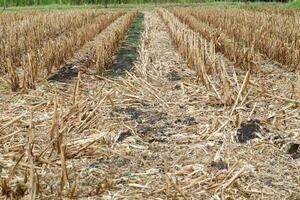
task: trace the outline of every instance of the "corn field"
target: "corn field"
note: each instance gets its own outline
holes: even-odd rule
[[[298,9],[270,5],[236,4],[203,4],[191,6],[120,8],[107,9],[77,8],[68,9],[4,11],[0,13],[0,191],[0,199],[226,199],[299,199],[300,179],[299,162],[300,156],[300,14]]]

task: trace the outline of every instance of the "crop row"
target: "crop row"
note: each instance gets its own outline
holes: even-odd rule
[[[134,18],[135,17],[136,17],[138,13],[137,11],[132,11],[134,12],[130,12],[122,18],[110,26],[107,30],[107,34],[100,35],[100,36],[96,38],[95,43],[95,49],[96,49],[94,58],[95,62],[96,72],[99,76],[103,72],[106,67],[112,62],[112,57],[123,39],[124,39],[126,33]]]
[[[36,11],[18,11],[14,12],[0,12],[0,26],[6,26],[14,23],[18,21],[24,20],[42,14],[42,12]]]
[[[78,51],[69,59],[66,61],[65,66],[70,66],[78,68],[90,68],[91,71],[95,71],[100,76],[107,66],[111,63],[113,55],[117,49],[124,38],[126,33],[134,18],[138,12],[136,11],[131,11],[116,20],[105,29],[92,40],[88,42]]]
[[[300,63],[300,18],[296,16],[281,15],[264,12],[249,11],[237,8],[228,9],[224,8],[202,8],[198,9],[175,9],[174,12],[183,22],[191,24],[191,17],[196,18],[192,21],[196,21],[203,26],[209,28],[214,32],[224,33],[234,44],[234,46],[238,46],[243,49],[249,50],[247,49],[253,50],[263,55],[267,58],[272,59],[295,69],[299,67]],[[204,30],[199,30],[201,27],[196,31],[205,32]]]
[[[293,7],[289,8],[285,7],[266,5],[262,6],[258,6],[244,5],[246,6],[240,6],[244,9],[247,10],[249,10],[257,12],[265,12],[275,14],[281,15],[296,16],[300,16],[299,9],[300,8],[295,8]]]
[[[12,64],[19,67],[22,61],[22,57],[29,51],[33,49],[38,49],[50,40],[60,37],[65,34],[66,35],[87,24],[91,23],[95,18],[101,14],[101,12],[91,11],[86,11],[75,13],[75,11],[71,11],[66,13],[56,12],[40,16],[32,20],[27,21],[18,26],[15,26],[10,28],[6,27],[2,28],[1,35],[2,40],[0,42],[0,56],[4,58],[10,58]],[[3,58],[2,63],[0,60],[0,72],[5,70],[5,61]]]
[[[79,28],[71,28],[71,30],[52,39],[49,39],[42,43],[42,45],[38,48],[27,48],[24,54],[20,57],[20,67],[13,62],[15,60],[11,57],[6,57],[6,71],[9,72],[9,78],[12,91],[16,91],[20,88],[34,88],[36,80],[39,78],[43,79],[47,76],[52,72],[54,67],[59,67],[65,60],[73,55],[77,51],[86,43],[102,31],[108,26],[116,19],[124,14],[123,10],[111,14],[98,16],[94,20],[90,20]]]
[[[179,21],[173,14],[168,11],[164,9],[159,9],[158,13],[167,27],[174,45],[179,51],[182,56],[187,62],[188,66],[196,72],[198,79],[208,86],[208,78],[207,74],[209,74],[213,72],[218,61],[216,60],[215,51],[215,46],[213,42],[209,42],[206,40],[199,34],[195,32]]]
[[[189,26],[189,28],[203,36],[207,40],[214,43],[217,52],[220,52],[229,59],[235,63],[235,65],[247,70],[256,70],[257,66],[257,62],[259,55],[255,54],[252,48],[241,47],[237,41],[234,38],[230,37],[220,30],[210,26],[203,22],[198,20],[193,16],[188,14],[182,10],[174,10],[173,12],[176,17],[183,23]]]
[[[232,81],[225,66],[223,59],[218,55],[216,55],[216,49],[220,47],[217,40],[207,40],[200,34],[180,21],[174,14],[164,9],[159,9],[158,13],[166,25],[169,32],[174,45],[178,50],[182,56],[187,62],[188,66],[196,72],[197,80],[203,84],[207,89],[213,91],[215,94],[214,100],[217,104],[228,105],[233,105],[233,103],[237,103],[234,100],[237,96],[239,92],[237,89],[238,84],[236,82]],[[248,74],[246,80],[248,80],[250,72],[250,69],[246,69]]]

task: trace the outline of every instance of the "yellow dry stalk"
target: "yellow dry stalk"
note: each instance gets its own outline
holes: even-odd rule
[[[294,67],[298,66],[300,62],[300,43],[299,39],[300,35],[300,31],[299,16],[295,15],[285,15],[267,12],[259,12],[252,10],[246,10],[238,8],[232,8],[228,9],[224,8],[216,8],[208,7],[210,8],[188,9],[180,9],[176,12],[189,13],[200,21],[204,22],[224,33],[230,38],[234,38],[237,43],[237,45],[260,52],[268,57],[286,65]]]
[[[252,11],[257,12],[266,12],[270,14],[278,14],[290,16],[295,16],[299,14],[298,9],[292,8],[280,7],[269,5],[259,6],[246,5],[242,5],[241,8]]]
[[[33,59],[34,54],[32,53],[28,53],[26,58],[24,60],[23,80],[23,83],[22,88],[27,89],[35,89],[35,81],[37,77],[37,73],[38,71],[36,63],[34,61],[34,57]]]
[[[38,78],[43,78],[49,75],[52,71],[53,67],[57,67],[61,65],[66,59],[70,57],[88,41],[92,39],[95,35],[103,30],[119,17],[125,13],[123,11],[119,11],[108,15],[102,15],[96,18],[95,22],[91,21],[80,28],[73,31],[67,34],[45,42],[40,49],[36,50],[30,50],[26,57],[23,57],[21,64],[24,68],[23,75],[23,89],[32,89],[35,87],[35,83]]]
[[[18,75],[17,77],[16,69],[12,64],[10,59],[8,57],[6,60],[6,64],[7,70],[9,77],[9,83],[12,91],[15,92],[19,90],[20,89],[20,85]]]
[[[95,17],[103,14],[103,12],[94,10],[87,10],[83,11],[63,11],[41,12],[35,17],[24,20],[19,23],[8,25],[3,27],[0,33],[0,46],[3,48],[0,48],[0,57],[9,57],[12,61],[13,66],[21,66],[21,62],[23,61],[22,57],[27,57],[28,51],[33,50],[38,50],[44,43],[48,41],[56,38],[62,35],[68,35],[68,33],[72,32],[86,24],[92,22]],[[0,65],[3,65],[4,63],[0,61]]]
[[[51,72],[53,66],[59,66],[63,61],[64,63],[65,58],[69,57],[74,54],[74,52],[78,50],[82,45],[94,37],[95,35],[103,30],[119,17],[125,13],[121,11],[109,15],[103,16],[98,17],[95,21],[97,21],[97,23],[93,23],[89,24],[70,34],[69,33],[69,37],[64,37],[60,38],[54,42],[49,42],[50,44],[45,45],[47,50],[47,46],[50,45],[51,49],[55,51],[55,54],[49,55],[49,56],[48,60],[52,62],[48,62],[42,63],[41,68],[44,69],[47,67],[50,67],[49,72]],[[42,50],[43,52],[43,47]]]
[[[50,137],[50,141],[52,141],[57,137],[59,136],[59,121],[58,104],[57,95],[55,95],[54,102],[54,110],[52,118],[52,122],[51,127],[49,133]],[[58,146],[57,147],[57,142],[53,143],[53,150],[59,151],[60,150]]]
[[[256,62],[259,56],[254,52],[252,48],[243,48],[239,47],[234,39],[229,37],[221,31],[217,29],[212,27],[205,23],[198,20],[193,16],[184,11],[180,10],[174,10],[173,12],[181,21],[189,26],[193,30],[197,32],[210,41],[215,44],[216,51],[219,51],[229,59],[235,62],[236,66],[238,66],[246,70],[257,71],[257,67]]]
[[[158,13],[166,25],[171,36],[173,42],[176,47],[179,51],[182,56],[187,62],[188,66],[192,69],[196,71],[199,82],[200,81],[209,89],[210,85],[207,74],[216,71],[214,68],[218,65],[215,56],[215,47],[212,42],[208,42],[204,39],[197,33],[196,33],[180,22],[173,14],[166,10],[160,9],[159,8]]]
[[[299,101],[300,99],[300,69],[297,73],[297,77],[296,90],[296,97]]]
[[[43,12],[40,12],[35,10],[32,10],[28,11],[16,11],[6,12],[2,12],[0,16],[0,25],[3,26],[7,26],[12,25],[17,22],[28,19],[29,18],[35,17],[35,16],[43,14]]]

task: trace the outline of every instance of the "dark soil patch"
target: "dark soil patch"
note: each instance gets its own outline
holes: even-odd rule
[[[141,110],[136,107],[129,106],[127,107],[115,107],[110,114],[112,116],[120,115],[121,114],[125,115],[129,117],[129,120],[136,120],[138,123],[143,124],[155,124],[161,121],[166,119],[167,114],[165,113],[154,110],[147,111]]]
[[[241,143],[245,143],[249,140],[251,140],[258,137],[257,133],[259,133],[261,129],[260,125],[259,120],[250,120],[250,121],[242,123],[240,128],[237,131],[237,133],[235,137],[237,142]]]
[[[181,77],[179,75],[177,71],[172,70],[172,71],[167,74],[167,79],[170,81],[177,81],[181,80]]]
[[[167,120],[166,119],[167,114],[162,112],[156,111],[152,111],[154,112],[149,112],[148,116],[147,117],[144,121],[145,123],[154,124],[155,124],[163,120]]]
[[[142,28],[142,22],[144,18],[144,17],[143,13],[139,13],[138,15],[133,21],[127,33],[127,37],[126,38],[121,45],[111,65],[108,69],[106,73],[109,76],[118,76],[124,74],[124,72],[129,70],[133,67],[133,63],[136,59],[138,55],[137,51],[140,40],[141,33],[143,29]]]
[[[111,114],[113,117],[114,115],[114,113],[124,114],[129,116],[131,120],[135,120],[139,118],[142,114],[143,116],[143,112],[134,107],[128,106],[130,107],[118,107],[114,108],[112,113]]]
[[[220,161],[214,162],[214,161],[209,165],[212,165],[210,166],[219,170],[223,170],[226,169],[227,171],[228,167],[228,164],[222,161]]]
[[[290,143],[288,147],[287,153],[290,154],[293,159],[297,159],[300,158],[299,149],[299,147],[300,145],[295,143]]]
[[[110,116],[114,117],[115,116],[122,116],[126,115],[125,120],[133,120],[137,123],[136,126],[136,132],[142,136],[144,137],[148,137],[153,138],[149,135],[152,135],[155,139],[158,135],[162,136],[166,136],[166,133],[168,129],[173,127],[171,122],[168,121],[167,114],[156,110],[152,110],[151,107],[144,107],[144,111],[136,107],[129,106],[127,107],[117,107],[113,108],[111,114],[110,112]],[[131,132],[126,131],[120,135],[118,141],[121,140],[121,141],[126,138],[130,136]]]
[[[64,66],[55,73],[48,78],[48,81],[65,81],[71,79],[75,77],[77,77],[78,73],[78,67],[77,69],[74,65],[68,64]]]
[[[97,159],[93,162],[89,164],[89,168],[100,168],[104,166],[102,165],[108,165],[112,167],[121,167],[129,164],[132,162],[129,159],[118,156],[111,156],[113,157],[105,158],[99,158]]]
[[[182,119],[177,119],[175,122],[175,124],[181,124],[189,126],[197,124],[197,123],[196,119],[192,116],[187,116]]]

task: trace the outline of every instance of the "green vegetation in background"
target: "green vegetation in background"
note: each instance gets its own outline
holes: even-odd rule
[[[296,7],[300,7],[300,0],[294,0],[291,4],[291,5]]]
[[[153,7],[158,5],[164,7],[183,6],[181,5],[190,6],[195,6],[199,5],[203,6],[208,5],[206,6],[213,5],[218,6],[227,5],[238,6],[245,5],[245,1],[249,5],[254,7],[258,6],[271,5],[281,7],[300,7],[300,0],[260,0],[262,1],[254,0],[233,0],[229,1],[217,0],[0,0],[0,7],[3,7],[10,8],[6,10],[34,9],[56,9],[87,8],[91,8],[108,7],[112,8],[117,7],[127,8],[134,7],[138,5],[142,7]]]
[[[123,5],[124,4],[152,4],[173,3],[197,3],[205,1],[203,0],[0,0],[0,6],[3,7],[6,5],[6,7],[30,6],[47,5],[53,5],[51,4],[58,5],[97,5],[101,4],[105,5],[110,4],[114,5],[119,4]]]

